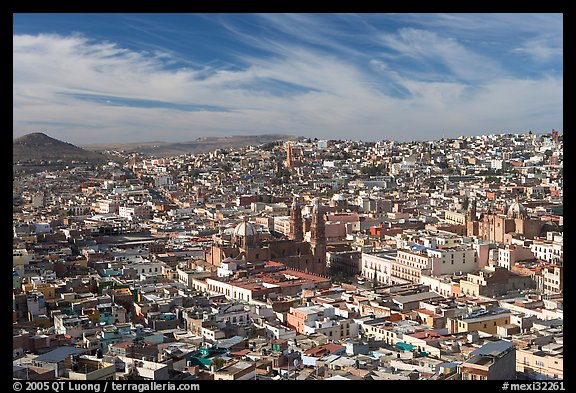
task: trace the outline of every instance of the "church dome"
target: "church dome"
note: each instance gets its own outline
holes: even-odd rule
[[[507,216],[510,218],[526,218],[527,214],[527,211],[525,207],[517,201],[515,201],[508,209]]]
[[[236,226],[234,230],[233,235],[237,237],[252,237],[256,235],[257,233],[255,226],[252,223],[248,222],[241,222]]]

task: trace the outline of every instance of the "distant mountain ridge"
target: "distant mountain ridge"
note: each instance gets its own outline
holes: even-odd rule
[[[13,140],[13,163],[26,163],[55,162],[59,161],[64,162],[88,162],[92,163],[105,162],[108,158],[100,153],[83,149],[72,144],[58,140],[40,132],[28,134]]]
[[[220,137],[216,136],[203,137],[192,141],[184,142],[165,142],[161,141],[153,142],[115,144],[97,144],[83,145],[83,147],[91,150],[98,151],[112,150],[123,151],[127,153],[139,153],[150,156],[163,157],[174,156],[184,154],[195,154],[209,152],[221,148],[238,148],[252,145],[256,145],[299,138],[293,135],[277,134],[264,134],[262,135],[244,135]]]

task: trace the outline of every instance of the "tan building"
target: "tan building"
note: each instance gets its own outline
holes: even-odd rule
[[[541,346],[529,346],[527,347],[517,349],[516,366],[517,371],[529,377],[535,377],[539,378],[543,377],[559,379],[564,379],[563,366],[563,353],[544,351]]]
[[[214,380],[254,380],[256,377],[256,363],[249,362],[245,361],[238,361],[228,365],[219,369],[214,372]]]
[[[390,345],[395,345],[399,340],[399,335],[402,336],[402,333],[399,332],[387,317],[385,321],[382,317],[377,320],[373,321],[366,321],[362,323],[361,329],[364,333],[365,336],[372,338],[377,341],[384,341]],[[398,314],[394,314],[398,316],[391,319],[393,320],[400,318]]]
[[[73,380],[95,381],[98,380],[114,380],[116,370],[116,366],[114,364],[105,362],[104,361],[93,356],[83,355],[77,361],[70,365],[71,370],[68,373],[68,379]]]
[[[498,330],[498,326],[504,326],[510,324],[510,313],[502,313],[498,314],[491,314],[470,318],[461,319],[455,318],[447,318],[447,326],[451,334],[476,331],[480,331],[491,334],[496,335]]]
[[[543,269],[543,291],[545,295],[563,293],[563,266],[548,266]]]
[[[504,294],[511,290],[520,289],[520,290],[533,288],[537,287],[535,282],[530,276],[524,276],[511,272],[505,268],[488,266],[476,273],[469,273],[466,278],[460,281],[460,290],[462,294],[475,297],[482,296],[491,297]]]
[[[460,293],[460,286],[459,281],[453,280],[452,276],[435,276],[421,275],[420,280],[420,284],[427,286],[433,291],[447,298],[458,296]]]
[[[449,211],[445,211],[444,214],[444,220],[452,224],[465,225],[466,223],[466,214],[457,212]]]

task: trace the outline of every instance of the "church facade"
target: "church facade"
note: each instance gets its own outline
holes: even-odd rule
[[[306,219],[302,216],[300,203],[294,200],[290,209],[290,218],[288,239],[279,239],[261,240],[256,229],[255,225],[245,220],[237,225],[229,240],[217,236],[214,242],[206,254],[206,260],[213,265],[220,266],[223,261],[228,259],[252,262],[271,260],[285,264],[287,267],[310,273],[324,275],[326,271],[326,246],[324,206],[315,198],[310,218]],[[310,234],[310,242],[303,240],[308,230]]]
[[[526,209],[523,205],[516,201],[509,207],[506,214],[494,214],[490,212],[481,215],[478,220],[476,209],[476,204],[474,199],[470,204],[467,214],[467,236],[476,236],[483,240],[505,243],[507,235],[519,234],[528,239],[533,239],[541,234],[544,222],[538,219],[533,219],[528,217]]]

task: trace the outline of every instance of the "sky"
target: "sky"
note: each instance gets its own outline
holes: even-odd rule
[[[323,14],[214,14],[116,14],[47,14],[17,13],[13,15],[13,138],[37,131],[73,144],[122,143],[154,141],[183,142],[207,136],[286,134],[325,139],[413,141],[483,134],[563,131],[563,15],[550,13],[442,14]]]

